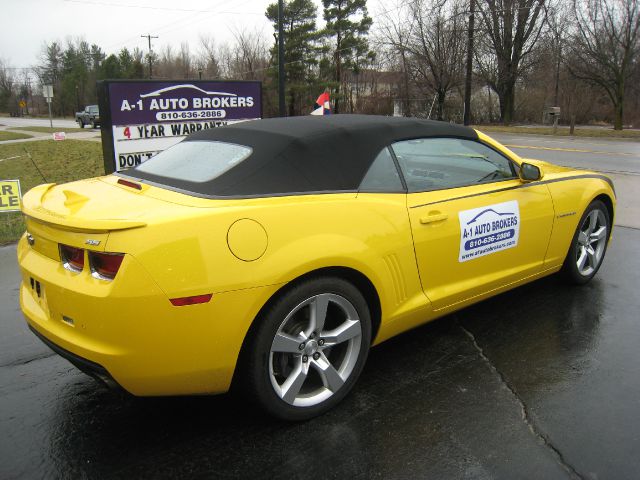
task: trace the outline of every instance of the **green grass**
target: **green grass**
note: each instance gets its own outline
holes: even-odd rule
[[[80,179],[103,175],[104,171],[101,144],[97,142],[70,140],[63,142],[57,142],[52,140],[0,145],[0,179],[19,179],[23,195],[34,186],[44,183],[62,183]],[[16,241],[21,236],[25,229],[22,214],[18,212],[0,213],[0,245]]]
[[[574,131],[574,136],[583,137],[618,138],[640,140],[640,130],[623,130],[617,131],[610,128],[600,128],[576,127]],[[554,135],[552,127],[538,127],[512,126],[490,125],[476,125],[473,127],[480,131],[488,133],[494,132],[501,133],[529,134],[542,135]],[[564,127],[558,127],[556,136],[570,136],[570,128]]]
[[[3,130],[4,131],[0,131],[0,141],[13,140],[32,138],[32,136],[31,135]]]
[[[27,127],[13,127],[9,130],[18,130],[35,132],[50,133],[59,132],[63,131],[68,133],[84,131],[86,130],[76,127],[52,127],[54,128],[48,127],[31,126]],[[90,128],[87,130],[91,130]]]

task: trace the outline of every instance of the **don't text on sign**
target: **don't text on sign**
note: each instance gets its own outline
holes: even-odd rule
[[[21,193],[19,180],[0,180],[0,212],[20,211],[20,203]]]
[[[99,89],[105,168],[107,172],[121,171],[139,164],[182,140],[189,134],[206,129],[215,128],[237,122],[262,118],[261,82],[237,82],[183,81],[104,81]]]

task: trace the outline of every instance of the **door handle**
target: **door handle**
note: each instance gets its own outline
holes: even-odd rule
[[[423,224],[427,224],[444,221],[448,218],[448,214],[438,213],[434,213],[436,214],[431,214],[425,217],[421,217],[420,219],[420,223]]]

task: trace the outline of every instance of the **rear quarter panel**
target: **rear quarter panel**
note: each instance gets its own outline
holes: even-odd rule
[[[212,201],[216,208],[190,208],[190,213],[149,223],[145,228],[110,233],[106,250],[127,252],[136,257],[162,289],[170,298],[209,293],[214,294],[270,285],[281,286],[309,272],[328,267],[345,267],[359,271],[371,281],[379,295],[383,322],[407,315],[413,316],[429,305],[420,286],[404,194],[366,194],[345,193],[239,200]],[[267,233],[267,248],[261,257],[253,261],[243,261],[233,254],[228,245],[228,230],[235,221],[247,218],[258,222]],[[248,327],[254,318],[243,318],[244,312],[237,311],[238,320]]]

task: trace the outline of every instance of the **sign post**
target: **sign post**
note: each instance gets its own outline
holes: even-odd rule
[[[261,94],[261,83],[254,81],[239,81],[215,82],[194,80],[164,81],[107,80],[98,82],[98,92],[105,174],[112,173],[130,168],[147,160],[157,153],[177,143],[190,134],[198,131],[262,117]]]
[[[43,85],[43,95],[45,98],[48,105],[49,117],[51,130],[53,128],[52,123],[52,115],[51,104],[53,96],[53,86],[51,85]]]

